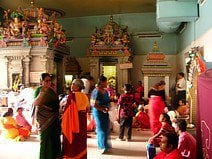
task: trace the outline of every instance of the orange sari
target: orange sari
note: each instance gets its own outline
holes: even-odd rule
[[[74,93],[72,93],[69,95],[67,104],[64,112],[62,118],[62,125],[61,123],[63,136],[62,150],[63,158],[66,159],[75,159],[77,158],[82,159],[86,159],[87,157],[87,126],[86,109],[89,105],[89,101],[87,97],[84,93],[78,92]]]
[[[2,117],[1,120],[2,134],[5,139],[12,139],[16,141],[22,141],[25,139],[23,138],[28,138],[30,135],[30,131],[28,129],[24,128],[17,128],[18,126],[17,122],[15,120],[12,116],[8,116],[6,117]]]

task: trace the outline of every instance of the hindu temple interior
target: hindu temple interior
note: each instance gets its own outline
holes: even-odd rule
[[[212,113],[210,96],[212,88],[211,82],[212,54],[212,21],[210,20],[212,1],[208,0],[112,0],[105,1],[93,0],[80,1],[72,0],[55,1],[48,0],[6,0],[0,2],[0,70],[1,74],[0,83],[0,116],[9,107],[16,107],[22,98],[26,100],[25,109],[27,118],[31,121],[29,113],[33,99],[33,91],[40,83],[40,74],[46,72],[53,74],[56,88],[58,94],[65,94],[73,79],[80,78],[93,77],[95,84],[101,74],[107,77],[109,84],[118,94],[122,94],[124,84],[129,83],[136,89],[138,81],[142,81],[144,89],[143,99],[148,100],[148,91],[153,85],[161,80],[165,81],[166,104],[171,105],[174,97],[172,90],[176,83],[177,73],[184,72],[186,81],[186,100],[189,106],[189,111],[187,118],[188,128],[198,141],[198,149],[202,150],[197,158],[206,158],[212,155],[212,126],[210,114]],[[112,140],[115,149],[110,155],[97,156],[95,144],[95,132],[89,132],[88,145],[88,158],[108,158],[112,159],[125,158],[146,158],[146,149],[145,144],[151,134],[150,130],[140,131],[133,130],[135,140],[129,143],[124,143],[113,140],[117,136],[118,128],[114,125]],[[34,159],[38,157],[39,140],[36,135],[32,135],[29,141],[18,143],[8,143],[0,141],[1,152],[0,159]],[[34,153],[27,145],[33,145]],[[15,150],[18,146],[23,147],[16,152]],[[23,156],[24,148],[27,153]]]

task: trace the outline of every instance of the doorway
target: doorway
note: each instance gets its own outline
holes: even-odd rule
[[[103,74],[106,78],[107,76],[108,82],[108,83],[112,88],[116,90],[117,86],[117,65],[116,67],[117,63],[117,59],[109,58],[103,58],[105,59],[101,59],[100,62],[100,75]]]
[[[116,81],[116,66],[103,66],[102,70],[103,68],[102,73],[103,73],[106,78],[107,76],[108,82],[108,84],[115,89],[116,89],[117,82]]]

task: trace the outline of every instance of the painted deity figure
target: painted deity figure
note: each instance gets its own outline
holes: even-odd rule
[[[15,17],[12,22],[11,22],[9,26],[10,26],[10,31],[12,36],[16,36],[20,34],[20,30],[22,26],[22,25],[19,18]]]

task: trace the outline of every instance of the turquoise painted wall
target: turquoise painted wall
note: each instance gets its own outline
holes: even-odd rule
[[[184,50],[185,48],[191,44],[191,42],[195,40],[195,35],[196,37],[195,30],[195,22],[189,22],[191,23],[187,23],[186,29],[184,30],[182,34],[179,34],[178,39],[178,52],[180,52]]]
[[[133,51],[135,55],[141,55],[146,54],[152,50],[153,45],[155,41],[158,43],[160,50],[166,54],[177,54],[177,35],[173,33],[174,34],[163,34],[162,38],[148,38],[142,39],[135,35],[142,32],[150,32],[159,30],[156,23],[156,13],[133,13],[131,14],[123,14],[113,15],[114,21],[120,25],[124,27],[124,26],[128,26],[128,31],[131,36],[132,46]],[[71,48],[71,55],[77,57],[86,57],[86,51],[89,46],[90,42],[90,35],[94,33],[96,27],[100,28],[104,25],[109,21],[110,15],[106,15],[104,16],[95,16],[81,17],[73,18],[59,19],[58,22],[62,25],[64,30],[66,30],[66,35],[69,37],[73,37],[73,41],[67,43]]]
[[[151,51],[152,51],[153,45],[155,41],[157,42],[159,47],[160,51],[166,54],[176,54],[177,50],[177,35],[173,33],[174,34],[164,34],[163,33],[162,38],[144,38],[146,39],[138,38],[133,38],[133,46],[135,55],[146,54]]]
[[[196,21],[196,27],[195,31],[196,31],[195,33],[197,38],[203,34],[207,31],[212,28],[212,22],[211,18],[212,10],[212,1],[210,0],[206,0],[206,1],[203,5],[199,7],[199,14],[200,18]]]
[[[208,31],[208,30],[212,28],[212,22],[211,18],[212,10],[212,1],[210,0],[206,0],[206,2],[201,6],[199,6],[199,17],[196,21],[188,23],[186,28],[184,32],[179,37],[179,52],[181,51],[191,44],[191,42],[197,39],[202,35]]]
[[[123,26],[128,26],[128,31],[131,36],[132,46],[133,51],[135,55],[139,55],[146,54],[152,50],[153,45],[155,41],[159,44],[160,50],[166,54],[177,54],[177,38],[176,34],[164,34],[162,38],[147,38],[143,39],[136,36],[137,33],[146,32],[158,31],[159,30],[156,23],[156,13],[133,13],[131,14],[123,14],[113,15],[114,21],[118,23],[119,25]],[[106,15],[104,16],[95,16],[81,17],[73,18],[59,19],[58,22],[62,25],[64,30],[66,30],[66,35],[69,37],[73,37],[73,41],[67,43],[71,48],[71,55],[77,57],[86,57],[86,51],[89,46],[90,42],[90,35],[94,33],[96,27],[100,28],[104,25],[109,21],[110,15]],[[0,16],[4,15],[0,13]],[[3,19],[0,17],[0,21]]]
[[[137,37],[136,34],[141,32],[145,32],[158,31],[158,28],[156,24],[156,13],[134,13],[132,14],[126,14],[112,15],[115,22],[122,26],[128,26],[128,30],[131,36],[132,44],[132,48],[135,55],[146,54],[152,50],[153,45],[155,41],[159,44],[160,50],[166,54],[177,54],[177,38],[176,34],[164,34],[162,38],[148,38],[142,39]],[[71,48],[71,55],[77,57],[86,57],[86,51],[89,46],[90,42],[90,35],[95,32],[95,27],[99,28],[106,24],[109,21],[110,15],[104,16],[94,16],[75,18],[59,19],[58,21],[63,27],[66,31],[66,35],[74,38],[72,42],[68,42]]]

